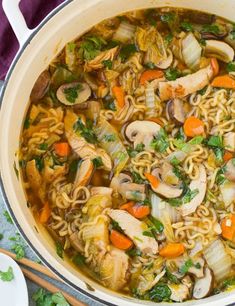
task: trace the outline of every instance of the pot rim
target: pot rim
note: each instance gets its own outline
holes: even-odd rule
[[[19,223],[12,209],[5,190],[1,173],[0,176],[0,192],[2,195],[3,201],[9,212],[13,220],[15,225],[22,236],[29,246],[48,268],[68,285],[75,290],[97,302],[102,303],[109,306],[117,306],[117,305],[106,301],[88,292],[77,286],[69,280],[53,267],[40,253],[33,245],[24,232]],[[0,96],[0,111],[1,109],[1,105],[4,98],[4,94],[7,87],[9,81],[14,71],[14,69],[21,56],[24,52],[30,42],[51,18],[53,18],[56,14],[73,1],[74,0],[66,0],[48,14],[32,32],[23,44],[19,49],[12,62],[7,73],[1,89]]]

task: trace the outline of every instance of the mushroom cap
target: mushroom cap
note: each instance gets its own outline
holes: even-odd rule
[[[166,198],[176,198],[180,196],[182,194],[183,190],[181,188],[170,185],[167,184],[160,180],[159,175],[160,171],[159,168],[155,168],[152,172],[151,174],[157,177],[159,181],[159,183],[157,187],[154,187],[151,185],[152,190],[158,194],[159,194],[165,197]]]
[[[199,169],[199,177],[196,179],[191,181],[190,185],[189,186],[190,190],[198,190],[198,194],[189,202],[185,204],[184,204],[178,209],[180,210],[182,215],[185,216],[186,216],[196,211],[197,207],[201,204],[205,196],[206,192],[207,182],[206,171],[204,166],[200,164]]]
[[[166,114],[168,118],[173,120],[176,125],[181,125],[184,123],[186,115],[183,107],[183,103],[181,99],[175,98],[175,99],[168,101],[166,108]]]
[[[91,94],[91,90],[88,84],[87,83],[71,82],[73,83],[64,84],[60,86],[57,90],[56,95],[59,101],[64,104],[70,106],[71,106],[85,102],[90,96]],[[65,91],[70,89],[73,90],[74,88],[73,96],[74,94],[73,100],[75,101],[69,101],[66,96],[66,92]]]
[[[41,99],[46,93],[49,87],[50,81],[50,74],[48,70],[45,70],[40,74],[33,87],[31,92],[30,97],[31,101],[35,101]]]
[[[231,61],[233,61],[234,55],[234,50],[231,46],[226,43],[222,41],[214,40],[206,40],[205,53],[206,56],[212,56],[217,58],[222,61],[227,63]]]
[[[196,279],[193,291],[193,297],[196,299],[201,299],[209,295],[213,287],[213,274],[211,270],[207,267],[205,270],[205,274],[203,278]]]
[[[134,148],[139,144],[143,143],[145,145],[145,149],[148,150],[150,149],[150,144],[156,134],[160,131],[161,127],[160,125],[155,122],[151,121],[143,120],[144,121],[137,120],[130,123],[126,126],[125,133],[127,139],[134,143]]]

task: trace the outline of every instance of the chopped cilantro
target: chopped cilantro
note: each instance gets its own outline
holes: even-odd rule
[[[167,286],[168,285],[163,283],[159,283],[156,285],[150,290],[149,295],[151,301],[160,302],[165,301],[169,301],[170,299],[171,293],[172,295],[171,289]]]
[[[69,42],[67,45],[67,47],[70,52],[74,52],[76,48],[77,45],[73,42]]]
[[[8,223],[13,224],[12,218],[11,217],[7,210],[5,210],[3,214],[5,217]]]
[[[156,67],[154,63],[153,62],[149,62],[145,64],[145,67],[149,69],[154,69]]]
[[[80,46],[79,51],[79,55],[84,59],[87,61],[89,61],[95,58],[99,53],[103,47],[107,44],[105,40],[101,37],[97,36],[88,36],[86,37],[85,37]]]
[[[141,251],[137,248],[133,248],[124,252],[131,257],[140,256],[142,255]]]
[[[190,190],[188,187],[185,193],[182,197],[169,199],[167,201],[171,206],[176,207],[177,207],[190,202],[199,192],[199,190],[198,189]]]
[[[103,141],[110,142],[114,142],[116,140],[116,136],[113,134],[107,134],[109,135],[104,135],[103,139],[105,140]]]
[[[235,62],[233,61],[234,62],[229,62],[226,67],[227,72],[234,72],[235,70]]]
[[[207,142],[207,145],[211,147],[216,147],[223,148],[223,141],[221,136],[211,136]]]
[[[166,268],[166,276],[168,280],[172,283],[177,284],[181,283],[180,282],[175,275],[170,272],[169,269]]]
[[[120,57],[122,62],[126,61],[127,59],[137,51],[137,49],[135,45],[136,44],[127,44],[122,46],[120,51],[119,54]]]
[[[138,173],[134,171],[132,171],[131,175],[132,173],[133,182],[138,184],[142,184],[146,182],[146,180],[142,179],[142,178],[139,173]]]
[[[102,63],[104,66],[105,67],[109,69],[113,68],[112,67],[112,61],[110,60],[103,60]]]
[[[43,144],[39,144],[39,149],[42,150],[47,150],[48,146],[48,144],[46,143],[41,143]]]
[[[82,89],[82,85],[79,83],[75,86],[73,86],[65,88],[63,91],[65,95],[66,100],[72,104],[75,103],[75,102],[78,97],[78,92]]]
[[[180,160],[175,157],[177,156],[174,156],[170,161],[170,163],[174,166],[176,166],[180,164]]]
[[[151,143],[151,147],[156,151],[162,153],[166,151],[169,146],[169,143],[167,135],[164,129],[162,128],[161,128],[158,133],[158,134],[154,136],[154,138]]]
[[[187,273],[190,268],[194,266],[192,265],[194,265],[192,260],[190,259],[189,259],[180,267],[179,271],[182,275],[183,274]]]
[[[13,280],[14,278],[14,276],[12,266],[11,268],[10,266],[6,272],[0,271],[0,279],[3,281],[8,282]]]
[[[188,32],[192,31],[191,32],[194,30],[192,24],[190,22],[184,21],[180,24],[180,26],[184,31]]]
[[[24,129],[28,129],[29,128],[31,123],[29,118],[27,117],[24,122]]]
[[[214,34],[219,34],[220,32],[220,30],[219,25],[215,24],[209,24],[211,25],[204,24],[206,25],[203,25],[201,32],[204,33],[208,32]]]
[[[0,235],[0,240],[2,240],[4,236],[1,232]]]
[[[16,254],[16,258],[19,259],[23,258],[24,256],[25,258],[25,245],[19,233],[16,233],[16,235],[8,238],[10,239],[8,240],[15,242],[11,247],[11,250]]]
[[[161,21],[165,23],[169,23],[168,24],[173,22],[175,21],[175,17],[176,17],[174,13],[173,12],[169,12],[169,13],[162,14],[160,17]]]
[[[43,170],[44,166],[44,161],[42,157],[36,156],[34,158],[36,165],[37,169],[41,172]]]
[[[135,148],[136,149],[129,148],[131,147],[127,148],[127,151],[130,157],[134,157],[139,153],[143,151],[145,146],[143,143],[139,143],[141,144],[137,144]]]
[[[173,35],[170,33],[166,35],[164,39],[166,44],[168,44],[168,45],[172,42],[173,38]]]
[[[64,252],[63,247],[60,241],[56,241],[56,252],[59,257],[63,259],[64,255]]]
[[[92,128],[87,126],[82,122],[81,118],[77,118],[79,119],[74,123],[73,128],[74,131],[80,133],[82,137],[84,137],[87,142],[92,143],[97,143],[97,137],[94,132]]]
[[[101,158],[102,157],[97,157],[93,159],[92,158],[92,162],[94,166],[96,169],[102,166],[103,166],[103,162]]]
[[[169,68],[165,70],[165,76],[167,80],[171,81],[175,80],[180,77],[180,71],[175,68]]]
[[[85,258],[82,254],[78,253],[72,258],[73,263],[77,265],[77,266],[81,266],[85,265]]]
[[[45,289],[41,288],[40,288],[33,294],[32,298],[36,305],[37,306],[70,306],[70,305],[66,300],[60,291],[53,294],[48,292]]]

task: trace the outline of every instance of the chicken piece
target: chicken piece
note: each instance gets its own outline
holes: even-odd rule
[[[101,281],[104,285],[111,289],[115,290],[119,290],[124,287],[124,286],[127,282],[129,275],[128,270],[129,272],[129,258],[127,254],[123,251],[112,247],[110,251],[106,254],[104,258],[101,262],[100,269],[99,274],[100,272]]]
[[[176,302],[182,302],[188,298],[189,294],[189,289],[187,285],[183,284],[168,284],[169,289],[170,287],[171,293],[170,299]]]
[[[108,154],[104,150],[100,148],[96,148],[94,144],[91,144],[86,141],[83,137],[74,131],[74,125],[77,121],[79,117],[74,113],[72,111],[68,110],[64,119],[65,129],[66,136],[70,145],[73,150],[77,155],[83,159],[93,159],[99,157],[102,159],[103,166],[102,166],[105,170],[110,171],[111,171],[112,167],[112,162]]]
[[[213,75],[213,70],[211,66],[212,65],[210,65],[205,68],[201,69],[194,73],[177,79],[173,81],[161,82],[159,82],[159,89],[160,99],[163,101],[169,100],[175,98],[179,98],[187,96],[187,95],[195,92],[203,88],[207,85],[209,84],[209,82]]]
[[[34,159],[32,160],[27,162],[26,167],[26,174],[30,185],[33,190],[38,196],[41,200],[43,203],[45,199],[45,192],[44,185],[42,179],[42,177],[38,170],[36,165],[36,161]]]
[[[97,55],[96,57],[88,62],[85,63],[85,71],[88,71],[100,69],[104,67],[104,66],[103,62],[109,60],[113,60],[117,52],[118,48],[118,46],[115,47],[111,49],[107,50],[106,50]]]
[[[136,246],[144,253],[156,254],[158,251],[158,244],[156,240],[152,237],[145,236],[144,237],[143,232],[149,229],[146,223],[135,218],[130,214],[127,212],[123,210],[115,210],[111,209],[109,213],[109,215],[112,219],[118,223],[121,228],[129,238],[131,238]]]

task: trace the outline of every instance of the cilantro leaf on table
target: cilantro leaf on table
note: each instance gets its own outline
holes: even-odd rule
[[[43,288],[39,288],[33,295],[32,298],[34,302],[35,300],[36,306],[70,306],[70,305],[66,300],[60,291],[53,294],[48,292],[44,289]]]
[[[3,281],[8,282],[13,280],[14,278],[14,276],[12,266],[11,268],[10,266],[6,272],[0,271],[0,279]]]
[[[13,224],[12,218],[11,217],[7,210],[5,210],[3,214],[6,219],[6,220],[8,223]]]

